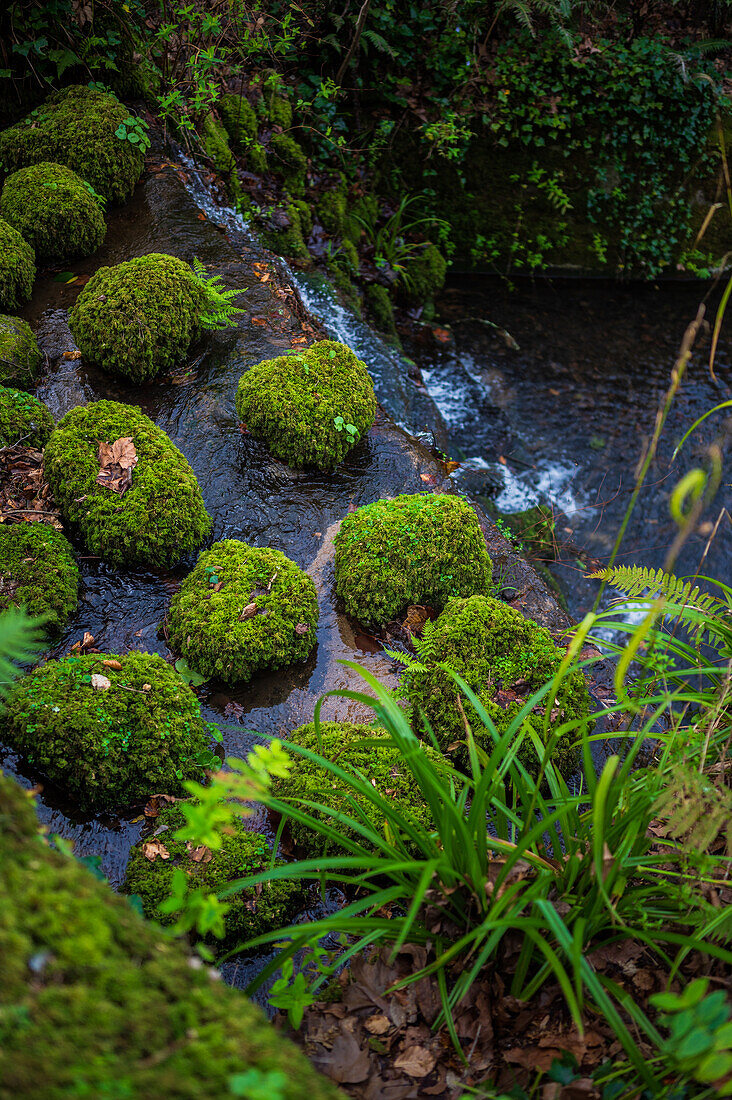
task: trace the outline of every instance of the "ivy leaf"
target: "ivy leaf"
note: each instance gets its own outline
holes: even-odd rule
[[[120,124],[116,130],[115,135],[118,139],[123,140],[127,137],[127,130],[124,124]]]

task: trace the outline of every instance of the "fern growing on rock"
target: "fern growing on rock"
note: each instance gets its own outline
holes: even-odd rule
[[[228,289],[223,286],[221,275],[213,276],[208,274],[203,263],[195,256],[192,266],[194,275],[204,291],[205,297],[205,302],[199,321],[202,328],[221,331],[236,324],[234,316],[246,312],[243,308],[234,305],[232,299],[243,293],[243,289]]]

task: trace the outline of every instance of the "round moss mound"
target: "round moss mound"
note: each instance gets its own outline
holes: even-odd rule
[[[198,548],[210,532],[211,523],[195,476],[187,461],[165,433],[136,407],[109,401],[101,401],[70,410],[57,425],[44,452],[44,464],[47,477],[66,521],[77,526],[89,550],[114,564],[136,564],[162,567],[171,565]],[[112,443],[130,437],[138,460],[132,471],[132,486],[122,495],[96,483],[100,468],[100,442]]]
[[[70,544],[61,532],[43,523],[0,525],[0,611],[12,605],[23,606],[31,615],[42,615],[46,617],[45,629],[51,634],[61,630],[78,604],[79,573]]]
[[[38,257],[50,260],[56,260],[89,255],[101,245],[106,233],[106,226],[100,203],[91,192],[88,185],[71,169],[65,166],[48,162],[42,162],[18,170],[7,178],[0,195],[0,215],[32,245]]]
[[[31,394],[23,391],[0,386],[0,446],[7,446],[22,442],[24,446],[43,448],[54,429],[54,420],[46,406]]]
[[[232,1096],[231,1079],[252,1081],[245,1094],[281,1100],[344,1100],[340,1089],[318,1075],[300,1049],[286,1039],[245,995],[214,979],[208,967],[195,965],[182,946],[139,917],[130,904],[88,871],[79,861],[47,846],[27,791],[0,775],[0,974],[0,1017],[3,1021],[3,1040],[0,1044],[0,1095],[21,1100],[135,1100],[163,1096],[168,1100],[207,1100]]]
[[[193,859],[188,842],[174,838],[174,832],[187,823],[179,803],[164,805],[154,822],[156,839],[160,839],[169,855],[168,859],[157,857],[151,861],[145,853],[146,837],[131,849],[122,891],[141,897],[144,915],[165,925],[173,923],[176,916],[159,913],[158,907],[172,892],[172,881],[176,867],[184,870],[191,888],[217,894],[233,881],[265,870],[271,863],[271,847],[263,835],[246,830],[238,820],[230,834],[222,833],[222,847],[216,851],[207,850],[201,859]],[[230,946],[286,925],[296,914],[304,899],[302,883],[275,881],[264,884],[259,893],[254,889],[241,891],[226,899],[231,906],[225,918],[225,936],[223,941],[215,940],[214,944]],[[164,834],[158,833],[165,826]]]
[[[172,600],[167,622],[170,645],[183,655],[190,666],[206,677],[216,677],[230,683],[248,681],[257,670],[280,668],[305,659],[315,644],[318,619],[317,594],[312,580],[293,562],[279,551],[269,548],[255,548],[237,540],[223,540],[201,554],[196,565]]]
[[[155,792],[181,794],[183,781],[203,778],[205,766],[209,765],[211,728],[201,717],[198,699],[173,668],[158,654],[135,652],[125,655],[81,655],[50,661],[31,672],[12,689],[3,718],[5,739],[26,757],[29,763],[73,797],[81,810],[121,808],[146,799]]]
[[[265,441],[272,454],[295,467],[313,466],[328,470],[336,466],[369,430],[375,418],[376,406],[373,383],[366,366],[343,344],[331,341],[320,341],[305,351],[279,356],[256,365],[244,374],[239,383],[236,398],[236,412],[252,433]]]
[[[0,314],[0,384],[7,385],[20,389],[29,390],[33,388],[43,363],[43,355],[28,323],[19,318]]]
[[[152,253],[114,266],[100,268],[83,289],[69,317],[69,325],[80,350],[86,359],[113,374],[120,374],[137,383],[151,380],[161,371],[179,365],[199,331],[199,324],[206,298],[205,289],[184,261],[169,255]]]
[[[319,735],[314,723],[305,725],[291,733],[288,740],[347,770],[357,771],[373,786],[381,797],[391,800],[410,813],[423,828],[432,828],[428,806],[422,800],[418,785],[404,763],[402,755],[386,731],[363,724],[320,722]],[[357,834],[329,815],[304,806],[303,802],[312,801],[355,819],[356,815],[349,800],[354,797],[359,807],[379,833],[383,834],[384,818],[373,804],[353,791],[344,781],[307,757],[291,752],[292,767],[288,778],[277,777],[273,780],[271,790],[275,797],[306,809],[321,821],[326,821],[342,835],[353,839]],[[337,847],[327,842],[325,837],[290,818],[289,827],[293,840],[309,854],[320,855],[327,846],[332,853]],[[422,745],[421,749],[438,765],[444,759],[432,748]]]
[[[11,310],[19,308],[30,299],[36,274],[35,254],[33,249],[12,226],[0,218],[0,309]]]
[[[548,631],[499,600],[482,596],[451,600],[434,624],[428,624],[417,647],[419,664],[406,669],[403,683],[418,725],[426,718],[443,751],[465,738],[464,724],[457,705],[459,690],[453,679],[439,664],[445,664],[463,678],[483,704],[500,733],[506,729],[530,696],[555,675],[565,653],[557,647]],[[551,727],[575,719],[588,719],[590,699],[582,671],[576,669],[563,679],[551,709]],[[553,755],[554,764],[565,774],[576,766],[577,756],[570,748],[582,733],[578,728],[561,736]],[[495,744],[467,700],[460,699],[477,743],[489,753]],[[529,771],[539,768],[536,753],[530,742],[525,740],[518,755]],[[543,736],[543,720],[547,700],[546,696],[527,719],[537,735]],[[455,760],[464,765],[467,761],[467,750],[460,745]]]
[[[72,169],[105,199],[120,203],[130,196],[142,172],[144,157],[138,141],[133,141],[135,126],[125,126],[130,113],[111,93],[82,86],[71,86],[56,93],[24,119],[0,133],[0,161],[7,175],[25,166],[46,162],[62,164]]]
[[[425,605],[440,611],[451,597],[487,593],[491,587],[492,565],[475,512],[461,497],[438,494],[402,495],[363,506],[344,518],[335,539],[335,568],[337,592],[344,600],[347,613],[367,624],[381,625],[395,618],[410,604]]]

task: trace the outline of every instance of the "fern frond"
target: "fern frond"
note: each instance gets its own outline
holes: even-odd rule
[[[414,636],[412,640],[418,659],[423,662],[433,660],[437,654],[437,633],[434,620],[427,620],[420,636]]]
[[[45,621],[44,617],[31,617],[24,609],[11,607],[0,614],[0,699],[7,697],[12,683],[23,673],[16,667],[18,663],[27,663],[37,657],[44,645],[42,627]]]
[[[393,50],[387,41],[380,35],[374,31],[369,29],[364,29],[362,33],[364,39],[368,40],[379,52],[388,54],[393,59],[395,55]]]
[[[716,597],[701,591],[698,586],[659,569],[637,566],[624,566],[600,570],[586,576],[592,579],[601,579],[622,592],[629,598],[645,597],[651,599],[663,596],[672,604],[691,604],[701,611],[717,613],[728,610],[727,604]]]
[[[657,802],[656,811],[661,822],[660,835],[677,838],[688,851],[706,853],[720,839],[724,840],[726,855],[732,855],[732,790],[724,786],[716,786],[705,774],[701,774],[689,765],[678,765],[670,776],[669,784]]]
[[[200,323],[203,328],[210,330],[223,330],[236,324],[233,319],[236,315],[246,312],[243,308],[233,305],[232,299],[242,293],[242,289],[228,289],[223,285],[221,275],[209,276],[201,261],[194,257],[192,268],[195,277],[204,290],[206,297],[206,301],[200,317]]]

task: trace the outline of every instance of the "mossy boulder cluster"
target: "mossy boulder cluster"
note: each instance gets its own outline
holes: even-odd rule
[[[414,721],[418,730],[427,722],[444,752],[465,738],[465,727],[457,702],[459,688],[440,663],[459,674],[478,697],[500,733],[504,731],[534,693],[556,675],[564,655],[547,630],[499,600],[482,596],[451,600],[435,622],[426,626],[419,649],[419,664],[407,669],[402,683],[414,711]],[[590,699],[582,672],[576,669],[562,679],[549,709],[549,731],[566,722],[588,719]],[[581,729],[577,728],[562,734],[552,756],[556,765],[565,775],[575,762],[570,746],[581,737]],[[477,743],[489,754],[495,745],[467,700],[460,699]],[[549,697],[547,693],[527,717],[527,724],[544,740],[544,718]],[[538,771],[537,753],[527,738],[518,753],[528,770]],[[464,765],[467,761],[467,749],[458,747],[455,759]]]
[[[194,967],[182,948],[140,918],[126,898],[119,898],[77,861],[47,847],[28,794],[9,779],[0,776],[0,896],[3,900],[0,924],[0,1017],[4,1022],[0,1056],[0,1078],[3,1095],[24,1100],[67,1100],[71,1097],[147,1098],[161,1095],[172,1100],[203,1100],[231,1095],[230,1080],[253,1072],[256,1084],[284,1100],[336,1100],[342,1093],[315,1072],[305,1056],[267,1022],[262,1012],[241,994],[213,978],[207,967]]]
[[[277,669],[305,659],[315,644],[318,619],[317,595],[313,582],[298,566],[279,551],[269,548],[256,548],[236,540],[224,540],[201,554],[196,566],[172,601],[167,622],[170,643],[200,674],[233,683],[249,680],[255,672],[265,669]]]
[[[273,455],[295,467],[313,466],[328,470],[336,466],[370,429],[376,415],[376,404],[373,383],[365,364],[345,345],[332,341],[320,341],[304,351],[287,354],[259,363],[244,374],[239,383],[236,398],[237,414],[251,432],[266,443]]]
[[[120,808],[146,799],[155,792],[181,793],[184,780],[202,779],[210,757],[211,727],[202,719],[197,697],[170,665],[158,655],[132,651],[126,655],[78,655],[44,663],[13,686],[3,718],[4,737],[35,769],[67,793],[81,810]]]
[[[43,355],[28,323],[17,317],[0,315],[0,384],[23,390],[32,390],[40,372],[43,362]],[[3,261],[0,254],[0,266]]]
[[[0,217],[0,310],[16,310],[30,299],[36,274],[35,255],[34,250],[12,226]]]
[[[44,456],[46,475],[66,521],[77,527],[89,551],[114,564],[168,566],[200,547],[212,528],[195,475],[183,455],[164,432],[136,407],[109,401],[102,401],[74,408],[62,418],[48,442]],[[136,456],[131,485],[123,495],[97,483],[100,467],[100,444],[126,439],[131,439]]]
[[[43,523],[0,524],[0,611],[12,606],[23,606],[30,614],[45,616],[45,629],[51,634],[63,628],[69,616],[76,608],[78,601],[79,573],[70,544],[61,532]]]
[[[430,813],[412,773],[405,765],[400,751],[385,730],[362,724],[321,722],[318,730],[313,722],[292,732],[287,740],[347,771],[357,771],[383,799],[394,802],[402,812],[408,813],[424,828],[431,829]],[[321,821],[327,822],[339,835],[353,839],[357,834],[337,818],[339,814],[359,819],[350,801],[354,797],[359,808],[379,833],[383,834],[384,816],[374,803],[359,795],[341,779],[315,761],[293,750],[291,756],[293,762],[288,778],[274,778],[271,789],[276,798],[297,806],[311,801],[325,807],[336,816],[308,807],[308,812]],[[327,847],[330,854],[340,849],[339,845],[291,818],[288,825],[292,839],[310,855],[321,855]],[[440,753],[421,744],[416,749],[427,754],[438,765],[441,759]]]
[[[0,446],[7,446],[22,442],[24,446],[41,448],[45,445],[54,429],[54,420],[46,406],[32,395],[24,391],[0,386]]]
[[[26,166],[47,162],[65,165],[90,184],[106,200],[121,203],[129,198],[142,172],[144,156],[138,145],[128,140],[124,123],[129,116],[127,109],[111,93],[82,86],[71,86],[56,93],[24,119],[0,133],[0,160],[6,175]]]
[[[86,183],[71,169],[65,166],[47,162],[41,162],[16,171],[6,179],[0,197],[0,215],[34,247],[37,257],[47,260],[57,260],[89,255],[101,245],[107,232],[101,205]]]
[[[121,375],[136,383],[150,380],[160,372],[179,364],[199,331],[199,324],[206,300],[205,288],[185,262],[173,256],[153,253],[117,265],[98,269],[81,292],[69,317],[70,328],[85,359],[111,373]]]
[[[238,820],[229,832],[222,834],[222,847],[217,850],[191,851],[191,844],[175,838],[174,833],[187,823],[179,802],[164,806],[154,820],[154,837],[164,845],[167,856],[150,859],[146,851],[147,838],[143,838],[130,852],[123,888],[125,892],[140,897],[145,916],[164,924],[171,924],[175,917],[159,912],[159,904],[171,895],[175,869],[182,869],[188,878],[189,888],[216,894],[237,879],[264,871],[271,863],[272,851],[264,835],[246,830]],[[289,923],[302,903],[305,894],[300,883],[275,880],[264,884],[260,890],[242,890],[227,899],[230,907],[225,917],[224,940],[214,941],[221,947],[230,947]]]
[[[369,625],[380,626],[396,618],[411,604],[424,605],[440,611],[451,597],[490,593],[492,565],[475,511],[460,497],[438,494],[402,495],[363,506],[344,518],[335,539],[335,568],[337,592],[344,601],[347,613]]]

